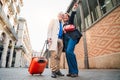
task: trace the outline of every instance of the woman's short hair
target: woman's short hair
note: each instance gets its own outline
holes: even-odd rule
[[[66,12],[65,15],[66,13],[69,18],[70,16],[70,14]]]

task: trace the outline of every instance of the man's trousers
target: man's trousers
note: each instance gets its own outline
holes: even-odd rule
[[[63,48],[63,43],[62,39],[58,39],[57,46],[58,50],[57,48],[57,51],[53,50],[50,51],[51,56],[50,57],[50,66],[52,71],[55,72],[59,71],[60,69],[60,59]]]

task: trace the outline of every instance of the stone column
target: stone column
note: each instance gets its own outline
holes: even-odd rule
[[[21,67],[25,67],[26,65],[25,53],[24,50],[21,55]]]
[[[21,67],[21,56],[22,50],[21,49],[17,49],[16,52],[15,65],[14,67]]]
[[[8,63],[8,67],[11,67],[13,55],[14,47],[15,43],[13,41],[12,46],[10,52],[9,62]]]
[[[4,48],[2,53],[1,62],[1,67],[5,67],[6,63],[6,59],[8,48],[9,40],[6,35],[6,38],[3,44]]]
[[[18,33],[18,35],[17,33],[18,39],[16,45],[17,46],[19,47],[14,51],[16,51],[16,55],[15,62],[15,67],[21,67],[21,60],[22,48],[21,48],[23,44],[23,40],[24,30],[24,21],[26,20],[20,19],[19,20]]]
[[[80,8],[80,14],[81,18],[82,28],[83,39],[84,53],[84,63],[85,69],[89,69],[89,65],[88,54],[87,46],[86,35],[86,30],[85,32],[86,28],[84,17],[84,14],[83,9],[82,0],[78,0],[78,1]]]

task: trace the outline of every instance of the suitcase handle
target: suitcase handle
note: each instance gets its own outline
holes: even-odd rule
[[[44,51],[43,53],[45,46],[47,50],[47,46],[48,42],[46,39],[42,49],[40,56],[41,57],[43,57],[44,53]]]

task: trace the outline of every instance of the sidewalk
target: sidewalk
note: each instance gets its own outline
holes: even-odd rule
[[[42,75],[37,74],[32,76],[33,75],[30,75],[27,68],[0,68],[0,80],[120,80],[120,69],[91,69],[87,70],[83,69],[84,70],[79,70],[79,77],[73,78],[65,76],[63,77],[51,78],[51,73],[50,69],[45,69],[45,70]],[[65,74],[67,74],[67,69],[62,69],[61,72]]]

